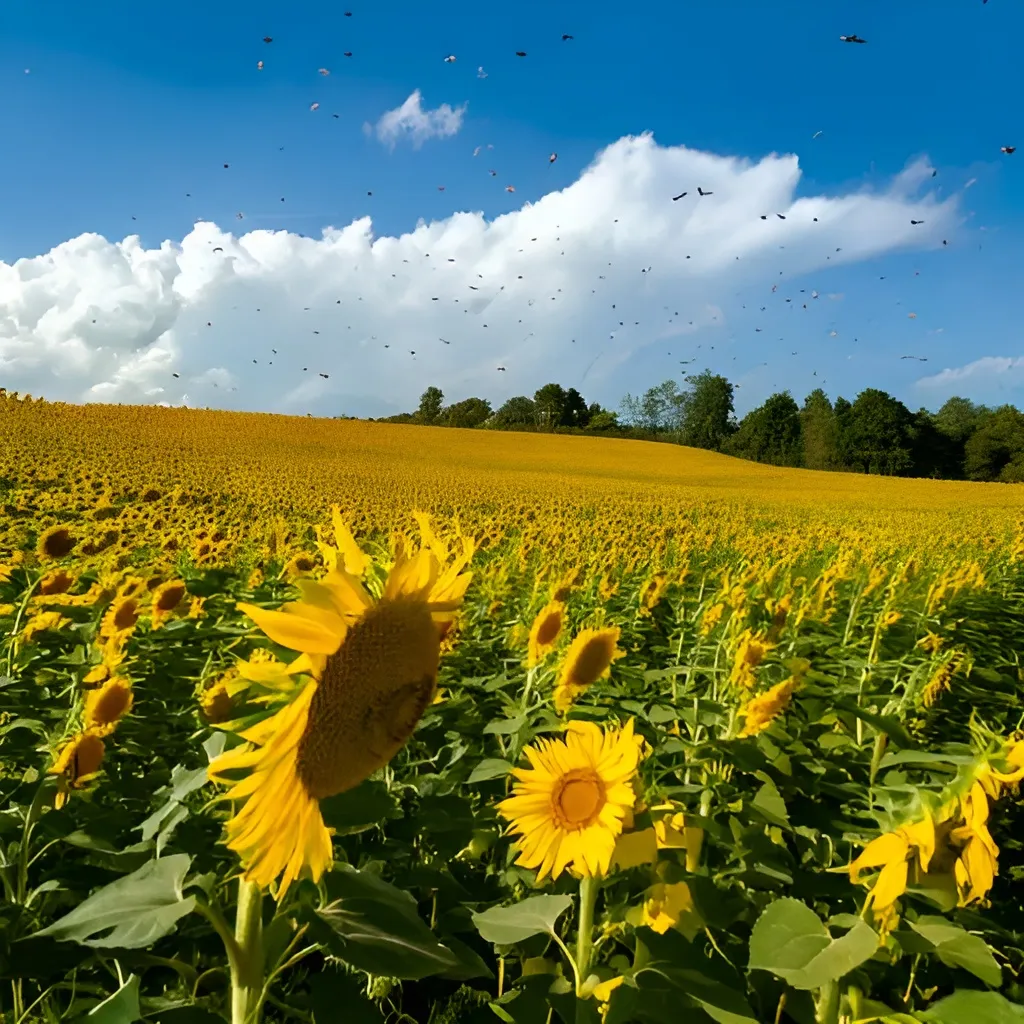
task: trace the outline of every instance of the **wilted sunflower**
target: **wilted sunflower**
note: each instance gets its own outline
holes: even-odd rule
[[[535,618],[530,631],[527,662],[528,667],[534,667],[553,649],[563,628],[565,613],[565,605],[559,601],[551,601],[542,608]]]
[[[612,662],[625,654],[616,647],[621,632],[617,626],[598,629],[584,629],[575,637],[566,654],[554,693],[555,707],[561,713],[567,711],[577,697],[596,681],[608,675]]]
[[[449,565],[442,564],[432,551],[438,542],[428,528],[422,531],[428,547],[409,556],[400,552],[376,601],[357,578],[341,567],[341,557],[321,581],[296,580],[302,599],[273,612],[243,602],[238,605],[275,643],[301,653],[290,665],[268,664],[264,673],[288,702],[271,717],[239,733],[251,746],[230,750],[210,764],[209,778],[232,785],[221,798],[242,804],[226,826],[228,847],[239,854],[248,881],[269,888],[276,880],[279,898],[305,868],[317,881],[333,859],[331,839],[320,813],[318,800],[354,787],[386,764],[406,742],[435,695],[441,638],[463,598],[472,575],[464,571],[473,554],[472,540],[463,537],[462,551]],[[235,783],[224,776],[235,769],[247,769],[247,777]]]
[[[498,813],[511,821],[510,832],[520,835],[518,864],[528,868],[538,868],[538,882],[549,875],[556,879],[567,867],[583,878],[604,875],[608,870],[625,815],[634,805],[635,795],[631,784],[640,758],[640,738],[634,735],[632,719],[623,728],[602,730],[593,722],[573,721],[566,725],[566,739],[541,739],[523,749],[532,768],[512,770],[517,781],[512,795],[497,805]]]
[[[60,786],[55,801],[55,806],[59,809],[65,804],[70,791],[80,789],[93,779],[98,771],[105,752],[104,741],[93,731],[87,730],[76,735],[65,744],[52,767],[48,770],[49,774],[60,776]]]

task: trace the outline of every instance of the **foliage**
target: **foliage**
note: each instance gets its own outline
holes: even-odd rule
[[[408,746],[368,782],[321,802],[337,861],[319,886],[304,880],[279,901],[260,901],[262,1004],[267,1019],[433,1022],[605,1020],[606,1024],[687,1020],[800,1024],[879,1020],[944,1024],[1023,1018],[1024,916],[1014,890],[1024,872],[1018,784],[996,787],[984,824],[998,867],[984,900],[964,898],[956,858],[981,832],[938,839],[932,871],[906,860],[906,886],[885,918],[871,910],[877,868],[853,882],[848,867],[869,842],[919,819],[923,807],[958,801],[998,770],[1020,724],[1024,622],[1024,531],[1016,489],[771,469],[704,451],[610,439],[429,430],[410,426],[147,408],[0,401],[0,709],[0,1010],[6,1023],[80,1019],[213,1023],[233,1017],[229,974],[238,863],[221,841],[228,809],[214,802],[205,767],[226,745],[222,718],[245,711],[227,689],[237,660],[282,655],[236,608],[238,600],[271,609],[298,596],[297,581],[324,573],[323,539],[336,501],[363,548],[387,564],[414,530],[408,508],[453,519],[479,540],[473,582],[441,661],[441,691]],[[590,887],[567,876],[541,883],[522,865],[495,807],[509,792],[525,748],[561,734],[552,694],[574,636],[614,625],[621,657],[574,701],[569,719],[633,725],[645,744],[618,866]],[[65,743],[95,711],[93,693],[111,675],[129,681],[135,702],[109,731],[96,777],[74,779],[75,763],[51,772]],[[564,633],[532,668],[525,666],[531,623],[557,592],[566,609]],[[161,611],[158,595],[180,580],[180,600]]]

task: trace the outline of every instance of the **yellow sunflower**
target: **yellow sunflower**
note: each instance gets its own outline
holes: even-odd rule
[[[64,745],[52,767],[48,770],[50,774],[59,776],[60,787],[55,800],[55,806],[59,809],[65,804],[70,791],[82,788],[97,775],[105,750],[105,743],[94,731],[87,730],[76,735]]]
[[[85,707],[85,721],[87,729],[100,736],[107,735],[113,731],[118,721],[131,709],[133,702],[133,695],[130,683],[125,678],[115,677],[108,680],[87,695]]]
[[[631,783],[636,773],[642,747],[630,719],[623,728],[602,730],[592,722],[572,721],[567,724],[565,739],[541,739],[523,749],[532,767],[512,770],[517,781],[512,795],[497,806],[498,812],[511,822],[510,832],[519,835],[517,863],[527,868],[538,868],[538,882],[548,876],[556,879],[567,867],[583,878],[606,875],[627,812],[633,808],[635,796]]]
[[[537,665],[554,647],[562,630],[565,617],[565,605],[558,601],[551,601],[542,608],[535,618],[530,631],[527,664],[531,668]]]
[[[76,541],[66,526],[56,525],[44,531],[38,538],[36,552],[41,560],[58,559],[70,554],[76,543]]]
[[[446,566],[434,554],[433,534],[423,531],[428,547],[411,555],[399,554],[377,599],[341,565],[349,559],[336,556],[333,569],[322,580],[296,579],[301,599],[272,612],[243,602],[238,605],[274,642],[301,654],[287,666],[277,662],[238,664],[240,677],[257,676],[260,684],[288,702],[270,717],[239,732],[248,745],[228,751],[210,764],[209,778],[231,785],[221,798],[242,804],[226,826],[227,846],[239,854],[247,881],[268,888],[276,881],[279,897],[305,868],[317,881],[332,862],[331,838],[320,813],[319,800],[354,787],[389,762],[409,738],[435,694],[441,640],[463,598],[472,575],[464,571],[474,553],[471,539],[463,537],[462,551]],[[224,777],[238,768],[248,772],[239,782]]]
[[[608,675],[613,661],[623,656],[625,652],[618,650],[617,645],[620,634],[618,626],[598,629],[584,629],[575,637],[566,654],[554,694],[555,707],[561,713],[566,712],[578,696],[596,681]]]

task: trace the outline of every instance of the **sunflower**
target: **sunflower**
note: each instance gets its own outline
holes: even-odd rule
[[[71,575],[61,568],[48,573],[41,579],[38,590],[39,595],[52,596],[63,594],[71,588],[75,582],[75,577]]]
[[[44,531],[38,538],[36,551],[40,559],[58,559],[70,554],[77,542],[65,526],[56,525]]]
[[[154,614],[166,614],[174,610],[185,596],[187,589],[185,582],[181,580],[171,580],[157,586],[153,592],[152,601],[152,609]]]
[[[739,711],[745,718],[744,728],[739,734],[740,738],[750,737],[758,734],[768,728],[772,721],[788,707],[794,692],[800,681],[794,676],[781,681],[766,692],[748,701]]]
[[[140,615],[140,611],[137,598],[133,596],[120,596],[111,605],[103,617],[100,626],[100,636],[107,640],[116,636],[125,636],[133,630]]]
[[[575,638],[567,651],[554,693],[555,707],[561,713],[567,711],[577,697],[596,681],[608,675],[612,662],[626,653],[616,649],[620,633],[618,626],[598,629],[584,629]]]
[[[640,760],[640,744],[630,719],[623,728],[602,730],[592,722],[572,721],[566,725],[566,739],[542,739],[524,750],[532,768],[512,770],[517,781],[512,795],[497,805],[498,812],[511,822],[509,831],[520,836],[518,864],[528,868],[539,868],[537,881],[549,876],[556,879],[567,867],[583,878],[606,875],[626,814],[634,806],[635,796],[631,783]]]
[[[59,776],[60,787],[55,800],[55,806],[59,809],[65,804],[70,791],[82,788],[97,775],[105,750],[105,743],[93,730],[87,730],[76,735],[65,744],[48,773]]]
[[[253,676],[283,704],[272,716],[239,731],[248,746],[230,750],[210,764],[209,778],[231,785],[221,798],[242,804],[226,826],[228,847],[239,854],[247,880],[264,888],[276,884],[279,898],[306,868],[316,882],[332,862],[332,843],[319,809],[319,800],[352,788],[386,764],[406,743],[435,694],[441,640],[465,594],[472,575],[464,571],[473,553],[473,542],[464,536],[462,551],[446,566],[435,556],[436,538],[424,529],[425,548],[409,556],[400,552],[377,599],[343,566],[349,559],[336,554],[333,568],[320,582],[301,578],[294,582],[302,597],[275,612],[244,603],[238,605],[274,643],[300,653],[289,665],[277,662],[238,664],[240,677]],[[248,772],[240,782],[224,778],[237,768]]]
[[[100,736],[107,735],[113,731],[118,721],[131,709],[133,702],[132,686],[128,680],[115,676],[87,694],[85,708],[85,721],[87,729]]]
[[[551,601],[542,608],[535,618],[530,631],[527,664],[531,668],[537,665],[554,647],[562,630],[565,617],[565,605],[558,601]]]

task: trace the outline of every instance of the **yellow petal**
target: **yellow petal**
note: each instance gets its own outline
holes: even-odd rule
[[[850,873],[851,881],[856,883],[860,872],[867,869],[878,867],[894,862],[905,861],[909,850],[909,844],[906,838],[897,832],[890,832],[878,837],[868,844],[862,852],[850,865]]]
[[[340,645],[342,637],[317,622],[284,612],[267,610],[241,601],[236,607],[255,622],[271,640],[287,648],[304,653],[329,655],[335,653]]]
[[[619,836],[616,842],[612,858],[612,866],[620,870],[625,870],[645,864],[653,864],[657,859],[658,846],[656,834],[653,828],[625,833]]]
[[[356,577],[362,577],[370,560],[363,552],[342,518],[338,506],[332,506],[332,520],[337,546],[343,557],[345,570]]]

